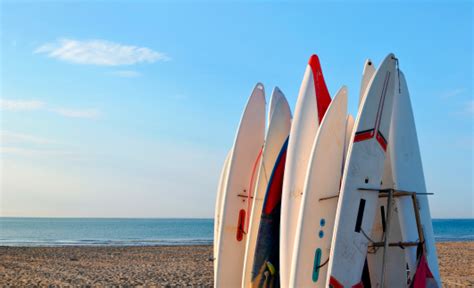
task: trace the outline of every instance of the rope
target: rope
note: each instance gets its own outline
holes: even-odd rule
[[[376,242],[372,240],[365,232],[362,228],[361,226],[361,231],[364,236],[365,236],[368,241],[369,239],[369,242],[374,243]]]
[[[361,231],[362,233],[371,244],[375,243],[375,241],[370,238],[361,227]],[[368,248],[368,253],[370,254],[374,254],[378,251],[379,247],[372,246],[373,251],[369,251],[369,250]],[[382,240],[385,234],[385,231],[382,236]]]
[[[324,263],[316,267],[315,269],[319,269],[328,264],[329,260],[329,257]]]

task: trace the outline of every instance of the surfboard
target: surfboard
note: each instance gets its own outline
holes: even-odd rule
[[[391,147],[390,154],[392,161],[392,167],[394,186],[395,189],[420,193],[426,193],[426,188],[416,129],[408,88],[404,74],[400,71],[400,95],[394,103],[394,112],[389,142]],[[436,249],[428,200],[426,195],[417,195],[419,209],[419,213],[425,241],[426,256],[429,268],[435,279],[439,287],[441,287]],[[402,237],[404,241],[409,242],[419,240],[412,200],[408,197],[396,197],[395,201],[397,205]],[[406,247],[405,252],[406,260],[408,264],[410,273],[409,277],[412,279],[416,268],[416,247]]]
[[[231,153],[229,150],[226,157],[221,171],[220,178],[217,191],[215,208],[214,227],[214,246],[213,244],[214,252],[214,259],[218,258],[217,257],[219,233],[219,223],[223,220],[221,219],[222,213],[222,205],[223,195],[225,188],[225,183],[227,182],[227,178],[228,172],[227,174],[229,164],[229,160]]]
[[[255,192],[250,224],[247,236],[247,245],[244,263],[243,280],[243,287],[248,287],[253,286],[260,287],[258,283],[264,284],[261,280],[266,270],[266,262],[270,260],[275,269],[278,269],[278,257],[278,244],[279,220],[268,215],[279,217],[279,213],[273,215],[269,209],[270,202],[266,200],[267,206],[264,207],[264,200],[269,198],[277,200],[281,199],[281,188],[285,159],[282,153],[286,153],[286,147],[291,125],[291,113],[289,105],[283,93],[276,87],[273,92],[270,103],[270,121],[265,139],[265,144],[263,149],[262,160],[258,175],[256,192]],[[260,228],[272,233],[259,233]],[[267,281],[278,281],[275,278]],[[254,264],[259,268],[255,271]],[[257,245],[260,247],[256,250]]]
[[[387,259],[391,259],[386,264],[386,271],[391,271],[384,276],[385,287],[407,287],[407,281],[406,264],[403,250],[399,247],[389,247],[387,253]],[[384,249],[379,247],[369,247],[367,257],[367,262],[369,274],[370,287],[382,287],[380,282],[382,273],[383,264],[383,257]],[[379,198],[377,210],[373,226],[371,240],[378,242],[383,242],[386,231],[387,207],[387,198]],[[390,231],[388,234],[388,241],[392,243],[402,242],[400,226],[398,219],[398,212],[396,206],[392,202],[391,219]],[[371,60],[367,59],[364,66],[360,94],[360,104],[370,81],[375,73],[375,66]],[[387,148],[386,159],[384,165],[384,173],[382,179],[382,188],[393,188],[393,181],[390,157],[390,140]],[[397,86],[398,81],[395,81],[395,85]]]
[[[242,272],[246,241],[245,237],[246,233],[245,229],[251,209],[249,202],[255,187],[256,171],[258,167],[264,140],[265,126],[265,98],[263,85],[258,83],[253,90],[241,118],[234,142],[229,162],[227,181],[225,185],[222,203],[222,220],[219,224],[219,235],[217,255],[214,281],[215,287],[240,287],[242,282]]]
[[[329,260],[327,283],[333,287],[339,287],[361,285],[361,278],[366,258],[370,235],[378,202],[378,193],[371,191],[362,191],[361,188],[374,189],[380,189],[387,146],[387,139],[389,135],[393,100],[395,94],[396,64],[396,57],[390,53],[384,60],[370,82],[357,116],[354,127],[353,141],[349,148],[336,215],[334,232]]]
[[[347,87],[342,87],[332,101],[323,119],[316,135],[308,165],[308,169],[301,204],[299,219],[295,237],[290,283],[289,287],[326,287],[327,263],[329,257],[330,247],[333,230],[343,165],[346,133],[347,103]]]
[[[366,90],[376,71],[376,68],[371,59],[367,59],[364,64],[364,66],[361,83],[359,97],[359,106],[360,108],[362,101],[363,103],[363,98],[366,94]]]
[[[285,168],[286,172],[284,176],[282,197],[281,201],[280,244],[280,282],[282,287],[287,287],[289,283],[292,256],[294,240],[302,195],[307,171],[307,166],[315,136],[328,106],[331,101],[330,95],[326,86],[322,72],[318,56],[312,55],[309,60],[300,89],[295,109],[294,116],[291,127],[291,134],[289,138]]]

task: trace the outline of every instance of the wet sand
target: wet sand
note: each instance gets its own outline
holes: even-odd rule
[[[205,287],[212,286],[213,278],[212,246],[171,246],[167,247],[53,247],[46,248],[8,247],[0,247],[0,286],[29,286],[33,285],[46,286],[129,286],[180,287],[186,286]],[[474,286],[474,242],[437,243],[441,277],[445,287],[465,287]]]

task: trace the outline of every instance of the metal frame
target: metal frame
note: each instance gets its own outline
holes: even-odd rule
[[[426,251],[424,235],[419,212],[419,207],[416,195],[433,195],[433,193],[420,193],[408,191],[392,189],[391,188],[385,189],[358,188],[358,190],[362,192],[366,191],[377,192],[379,193],[379,198],[387,198],[386,225],[386,230],[384,234],[384,242],[373,242],[371,246],[374,247],[383,247],[384,249],[383,253],[382,268],[381,280],[380,282],[382,287],[384,287],[384,279],[386,266],[387,256],[386,252],[387,252],[388,247],[404,247],[417,246],[421,243],[424,251]],[[411,197],[415,214],[415,218],[419,237],[419,240],[414,242],[407,242],[389,243],[388,238],[389,240],[390,227],[391,219],[392,201],[393,197],[407,197]]]

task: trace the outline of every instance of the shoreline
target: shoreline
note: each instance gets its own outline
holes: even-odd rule
[[[25,286],[29,285],[78,286],[84,285],[101,286],[122,285],[135,286],[191,286],[208,287],[213,285],[213,250],[212,245],[169,245],[165,246],[84,246],[40,247],[22,247],[0,246],[0,286]],[[466,287],[474,285],[474,241],[467,242],[440,242],[436,244],[438,253],[441,278],[444,286],[455,287]]]
[[[157,243],[162,240],[158,240],[151,244],[143,244],[150,241],[135,241],[139,244],[130,244],[130,242],[118,241],[97,241],[100,242],[108,242],[106,243],[93,243],[87,244],[80,241],[68,244],[61,244],[57,243],[49,244],[36,244],[40,242],[21,242],[13,244],[5,244],[0,242],[0,249],[7,248],[76,248],[84,248],[88,247],[95,248],[136,248],[171,247],[185,247],[208,246],[213,246],[213,240],[199,240],[199,243],[195,242],[194,243],[185,241],[181,242],[177,241],[174,243]],[[460,240],[450,240],[435,240],[436,245],[442,245],[450,243],[474,243],[474,239]],[[109,244],[109,242],[122,242],[125,244]],[[83,242],[90,242],[88,240]]]

